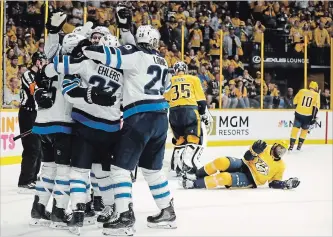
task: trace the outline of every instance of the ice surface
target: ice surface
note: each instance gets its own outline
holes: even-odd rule
[[[285,156],[287,167],[285,178],[298,177],[302,182],[296,190],[273,190],[266,187],[255,189],[231,190],[184,190],[178,186],[177,180],[173,179],[169,181],[171,190],[174,197],[177,216],[178,228],[174,230],[158,230],[146,228],[146,217],[151,214],[156,214],[158,210],[143,178],[139,171],[139,177],[133,188],[134,206],[136,214],[136,236],[217,236],[254,235],[259,236],[276,235],[328,236],[332,234],[332,145],[312,145],[303,147],[303,151],[290,153]],[[33,199],[33,195],[17,194],[17,181],[20,169],[19,165],[1,166],[1,236],[74,236],[63,230],[52,230],[45,227],[29,227],[28,223]],[[237,157],[241,157],[247,147],[217,147],[206,149],[203,155],[203,160],[207,161],[217,157],[225,155]],[[81,236],[102,236],[102,231],[95,226],[83,227]],[[166,152],[166,160],[170,159],[171,149]]]

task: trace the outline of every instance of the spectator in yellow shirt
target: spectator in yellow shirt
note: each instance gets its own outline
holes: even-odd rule
[[[254,37],[253,42],[258,43],[260,43],[262,38],[262,34],[265,30],[265,25],[264,27],[260,21],[257,21],[253,31]]]
[[[320,22],[324,24],[324,25],[328,25],[331,21],[332,23],[332,19],[329,15],[329,12],[327,11],[325,11],[324,16],[320,17]]]
[[[18,58],[17,56],[13,56],[11,59],[11,63],[10,64],[6,69],[6,78],[8,78],[17,77],[18,73]]]
[[[244,66],[242,62],[239,60],[239,56],[237,55],[235,55],[233,60],[231,60],[231,64],[230,62],[231,66],[232,66],[238,71],[239,69],[240,73],[238,74],[242,74],[242,73],[244,69]]]
[[[113,12],[112,8],[107,8],[105,2],[101,2],[101,8],[98,8],[96,11],[96,18],[98,22],[99,25],[104,25],[105,21],[108,20],[112,21],[113,19]]]
[[[179,7],[177,12],[174,16],[177,22],[178,22],[179,18],[180,19],[185,22],[186,21],[186,17],[184,13],[183,7]]]
[[[244,85],[243,83],[243,79],[241,78],[240,78],[237,83],[236,93],[238,100],[238,104],[240,108],[249,108],[250,106],[249,99],[247,93],[247,89]]]
[[[23,58],[25,54],[28,54],[28,50],[26,46],[24,41],[22,39],[18,39],[17,42],[17,43],[14,48],[15,54],[16,56],[17,54],[18,59],[18,63],[19,65],[23,64]]]
[[[206,51],[205,46],[201,46],[200,49],[201,50],[197,52],[198,60],[201,61],[206,55]]]
[[[191,60],[194,60],[197,67],[199,68],[200,65],[199,62],[198,58],[193,49],[190,49],[189,53],[190,54],[185,56],[185,60],[186,64],[190,64]]]
[[[324,27],[324,24],[322,23],[320,23],[318,29],[317,27],[314,31],[314,37],[315,45],[318,47],[324,47],[328,45],[330,45],[330,38],[328,32]]]
[[[190,32],[190,36],[189,36],[192,47],[196,53],[198,51],[203,40],[202,32],[199,27],[199,25],[196,21],[194,24],[194,28]]]
[[[235,27],[239,27],[240,25],[241,20],[239,18],[239,13],[237,10],[235,13],[235,17],[231,19],[232,25]]]
[[[109,20],[105,21],[105,27],[107,27],[112,35],[116,36],[117,34],[117,29],[115,25],[116,24],[111,24]]]
[[[300,25],[300,22],[297,20],[296,20],[293,27],[290,30],[289,38],[292,40],[292,43],[297,43],[301,42],[301,39],[303,39],[303,31]]]
[[[9,67],[11,63],[11,59],[15,56],[15,53],[13,48],[9,48],[6,53],[6,67]]]
[[[210,43],[210,49],[209,54],[211,55],[212,59],[213,60],[218,59],[220,54],[220,43],[217,37],[217,35],[215,32],[213,35],[213,39],[210,39],[209,45]]]
[[[223,69],[227,69],[231,64],[231,62],[228,57],[228,54],[224,54],[223,57],[222,63],[222,67]]]

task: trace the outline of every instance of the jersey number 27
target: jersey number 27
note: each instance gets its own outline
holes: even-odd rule
[[[156,65],[152,65],[148,67],[147,72],[148,75],[155,75],[150,82],[147,83],[144,87],[144,93],[150,95],[163,95],[165,90],[165,87],[166,77],[168,73],[168,69],[161,70],[163,69],[160,66]],[[152,89],[156,84],[158,89]]]

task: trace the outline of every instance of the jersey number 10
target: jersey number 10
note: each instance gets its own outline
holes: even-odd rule
[[[312,103],[313,98],[311,97],[305,97],[304,95],[302,102],[302,106],[305,107],[310,107]]]

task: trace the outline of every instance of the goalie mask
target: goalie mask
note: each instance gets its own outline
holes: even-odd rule
[[[185,73],[183,74],[188,74],[188,66],[186,65],[187,64],[181,61],[178,62],[176,62],[173,67],[174,71],[176,74],[177,75],[178,73],[182,71],[183,72]]]
[[[284,156],[288,149],[288,146],[286,142],[281,140],[282,141],[279,141],[275,142],[271,149],[271,154],[274,158],[275,161],[278,161]]]

